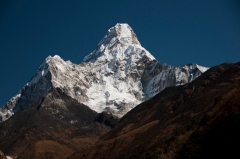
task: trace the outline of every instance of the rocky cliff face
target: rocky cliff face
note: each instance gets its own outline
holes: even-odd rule
[[[0,121],[4,121],[10,117],[16,112],[25,107],[31,107],[34,103],[42,98],[52,91],[55,88],[59,88],[65,93],[77,101],[86,105],[96,112],[109,112],[116,116],[121,117],[137,105],[142,102],[154,96],[165,88],[170,86],[181,85],[192,81],[209,68],[200,66],[196,64],[191,64],[178,67],[172,66],[165,64],[159,63],[146,49],[142,47],[135,34],[129,25],[125,24],[117,24],[117,25],[109,29],[107,33],[99,43],[97,47],[94,51],[84,58],[83,62],[79,65],[74,64],[69,61],[65,61],[57,55],[48,57],[40,67],[36,74],[24,87],[19,93],[19,94],[12,98],[4,107],[0,109]]]

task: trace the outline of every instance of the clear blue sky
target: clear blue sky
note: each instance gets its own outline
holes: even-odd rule
[[[0,106],[2,106],[23,87],[36,72],[47,56],[58,54],[65,60],[70,60],[75,63],[81,63],[84,57],[94,50],[98,43],[106,33],[108,29],[118,23],[128,23],[134,30],[141,44],[160,62],[172,65],[181,65],[191,63],[196,63],[201,65],[211,67],[226,62],[240,62],[240,0],[134,0],[36,0],[0,0],[0,59],[1,75],[0,82],[1,86],[0,97]]]

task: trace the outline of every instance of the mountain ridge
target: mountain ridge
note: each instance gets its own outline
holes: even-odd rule
[[[91,137],[95,138],[101,134],[106,132],[110,130],[118,121],[118,119],[112,117],[111,115],[99,114],[92,110],[87,106],[80,103],[63,92],[60,88],[55,89],[47,95],[30,107],[24,107],[13,116],[7,120],[0,123],[0,149],[6,153],[14,157],[18,156],[22,151],[36,142],[43,140],[50,140],[59,143],[68,145],[64,141],[74,137]]]
[[[114,27],[110,28],[105,36],[99,43],[97,47],[93,52],[86,56],[81,64],[74,64],[70,61],[65,61],[58,55],[47,57],[44,63],[39,68],[36,74],[23,88],[19,93],[11,99],[9,101],[3,108],[0,108],[0,121],[6,120],[23,107],[31,107],[34,103],[42,98],[52,91],[55,88],[60,88],[71,97],[88,106],[93,110],[99,113],[104,112],[110,113],[118,117],[121,117],[138,104],[150,98],[167,87],[175,85],[181,85],[192,81],[209,68],[200,66],[195,64],[191,65],[186,65],[178,67],[160,63],[145,49],[141,45],[131,27],[127,24],[121,24],[117,23]]]

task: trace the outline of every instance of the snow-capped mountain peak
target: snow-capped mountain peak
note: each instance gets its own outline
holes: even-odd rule
[[[113,41],[117,40],[123,44],[135,44],[140,45],[140,42],[138,40],[136,35],[132,29],[128,24],[124,23],[117,23],[114,27],[110,28],[107,33],[103,39],[99,44],[103,44],[107,42],[108,43],[109,41],[107,40],[113,40]]]
[[[7,119],[14,113],[25,107],[29,107],[44,97],[50,92],[57,88],[59,88],[69,96],[81,103],[83,103],[88,106],[93,110],[99,113],[105,111],[111,113],[116,116],[121,117],[137,105],[142,102],[154,96],[168,86],[172,86],[181,85],[192,81],[209,68],[207,68],[194,64],[177,67],[159,63],[146,49],[142,47],[138,40],[136,35],[132,29],[128,24],[118,24],[109,29],[107,33],[99,43],[95,50],[87,56],[86,56],[81,64],[77,65],[69,61],[65,61],[58,55],[47,57],[43,64],[39,68],[35,76],[30,79],[30,80],[17,95],[10,100],[4,107],[0,109],[0,121],[3,121]]]
[[[124,54],[119,54],[122,53],[121,49],[124,50],[130,50],[134,47],[136,47],[142,49],[143,49],[139,41],[138,40],[136,35],[132,29],[128,24],[120,24],[118,23],[113,27],[109,29],[107,33],[99,43],[97,47],[92,53],[85,57],[83,61],[86,62],[92,61],[93,62],[98,58],[103,55],[108,56],[110,52],[111,53],[114,54],[118,54],[118,58],[122,56],[123,59]],[[153,59],[155,58],[149,53],[146,54]],[[128,52],[124,53],[127,54],[127,53]]]

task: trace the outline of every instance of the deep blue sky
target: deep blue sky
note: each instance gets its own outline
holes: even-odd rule
[[[108,29],[118,23],[128,23],[134,30],[141,44],[160,62],[172,65],[181,65],[191,63],[197,63],[201,65],[210,67],[225,62],[235,62],[240,61],[240,0],[234,0],[144,0],[89,0],[85,1],[79,0],[7,0],[0,0],[0,59],[1,75],[0,82],[1,86],[0,97],[0,106],[2,106],[24,86],[33,75],[48,55],[53,55],[58,54],[65,60],[70,60],[75,63],[81,63],[84,57],[94,50],[98,43],[106,33]]]

